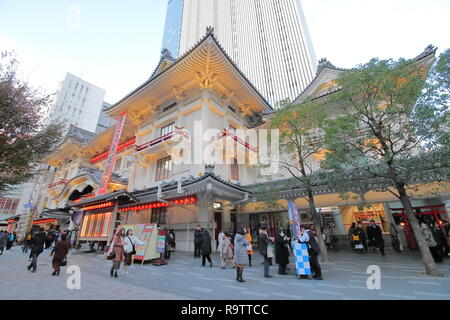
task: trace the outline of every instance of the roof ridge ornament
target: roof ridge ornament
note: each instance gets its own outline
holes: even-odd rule
[[[215,36],[214,35],[214,27],[212,26],[207,26],[206,29],[206,36],[209,35]]]
[[[170,51],[171,50],[166,49],[168,48],[163,48],[161,51],[161,57],[164,58],[172,59],[172,60],[174,59]]]
[[[319,64],[317,69],[317,73],[319,73],[325,68],[327,68],[336,69],[336,68],[328,59],[324,58],[323,58],[319,60]]]

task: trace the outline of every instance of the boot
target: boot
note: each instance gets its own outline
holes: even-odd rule
[[[236,281],[238,281],[239,283],[240,277],[240,267],[236,267]]]
[[[114,277],[117,278],[118,278],[118,275],[116,270],[114,273]]]
[[[53,276],[57,275],[57,271],[55,269],[51,275]]]
[[[242,267],[238,268],[240,269],[239,272],[239,282],[245,282],[245,281],[242,276],[243,276],[243,272],[244,268]]]
[[[112,267],[110,271],[110,276],[113,277],[114,267]]]
[[[30,265],[27,266],[28,271],[30,271],[32,267],[31,263]]]
[[[56,272],[56,276],[59,276],[60,272],[60,270],[57,270]]]

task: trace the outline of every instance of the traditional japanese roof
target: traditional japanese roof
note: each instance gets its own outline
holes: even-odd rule
[[[80,166],[78,173],[76,176],[66,182],[59,192],[52,199],[57,199],[63,196],[69,192],[71,188],[76,189],[77,185],[79,185],[80,181],[86,180],[88,177],[94,184],[99,185],[102,177],[103,172],[99,169],[95,169],[84,166]],[[128,179],[124,179],[115,173],[112,173],[110,183],[114,183],[118,184],[127,185],[128,183]]]
[[[110,201],[118,201],[121,203],[135,203],[139,202],[132,193],[130,193],[125,190],[122,190],[118,191],[106,194],[99,195],[92,198],[87,199],[84,201],[74,204],[73,207],[84,207],[88,205],[93,205],[98,203],[102,203]]]
[[[340,68],[335,67],[332,63],[325,58],[322,58],[319,62],[317,69],[316,76],[309,84],[299,95],[293,102],[292,104],[297,104],[311,95],[323,82],[332,80],[337,78],[339,74],[346,71],[346,69]],[[325,95],[329,94],[333,92],[339,91],[339,88],[334,88],[329,92],[327,91],[314,98],[319,98]]]
[[[310,83],[300,94],[293,102],[292,104],[297,104],[311,95],[318,86],[323,83],[325,78],[336,78],[341,73],[349,70],[350,69],[337,68],[329,61],[325,57],[319,61],[316,76]],[[420,62],[420,61],[433,56],[436,54],[437,48],[432,45],[427,46],[423,52],[416,57],[411,60],[414,62]],[[340,90],[340,88],[336,86],[327,91],[322,92],[317,96],[311,98],[318,99],[327,95],[331,94]]]
[[[151,100],[158,102],[158,97],[155,91],[167,91],[160,94],[166,97],[168,89],[177,88],[182,89],[183,86],[196,80],[199,73],[204,72],[206,73],[211,72],[215,73],[220,71],[219,80],[215,83],[215,88],[223,92],[234,92],[231,99],[235,99],[238,95],[242,105],[246,104],[260,112],[264,110],[271,110],[272,107],[234,63],[214,36],[213,28],[208,28],[206,35],[195,45],[187,52],[169,66],[158,73],[154,73],[151,78],[109,108],[105,111],[112,116],[117,116],[132,104],[139,105],[141,109]]]
[[[178,60],[174,58],[173,57],[171,53],[168,49],[164,48],[161,53],[161,57],[159,62],[158,62],[157,66],[152,74],[149,79],[150,80],[155,77],[160,73],[164,71],[164,70]]]
[[[71,208],[66,208],[50,209],[46,208],[37,216],[40,218],[44,218],[62,220],[67,220],[71,218],[72,214],[69,210]]]
[[[219,195],[223,195],[230,198],[242,199],[248,191],[247,188],[239,184],[229,182],[212,172],[206,172],[203,176],[196,178],[192,176],[181,181],[182,193],[177,193],[178,181],[161,185],[161,193],[164,198],[177,197],[188,195],[203,191],[209,190]],[[158,192],[158,187],[154,187],[147,189],[133,192],[132,195],[137,198],[141,202],[149,202],[158,200],[157,194]],[[212,185],[210,190],[208,186],[209,182]]]

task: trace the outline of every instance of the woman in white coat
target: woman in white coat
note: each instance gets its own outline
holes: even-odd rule
[[[124,238],[124,245],[123,247],[125,256],[124,263],[124,273],[122,274],[128,274],[128,269],[132,262],[132,256],[136,254],[136,245],[144,245],[144,242],[140,240],[133,235],[133,230],[129,229],[126,234]]]

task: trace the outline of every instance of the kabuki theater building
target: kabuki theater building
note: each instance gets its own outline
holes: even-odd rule
[[[267,223],[270,233],[288,226],[287,201],[294,201],[305,224],[313,220],[302,210],[308,207],[302,185],[282,169],[268,174],[267,168],[255,161],[262,149],[271,147],[271,142],[263,143],[264,134],[271,135],[269,128],[271,116],[275,111],[226,54],[216,39],[212,28],[208,28],[207,33],[193,48],[176,60],[165,50],[155,71],[147,81],[107,110],[107,115],[118,120],[116,125],[98,135],[88,134],[79,128],[72,128],[66,138],[44,162],[50,166],[57,168],[48,187],[44,190],[45,208],[40,219],[67,219],[67,228],[79,230],[79,241],[109,244],[118,225],[156,223],[163,228],[173,228],[176,234],[177,251],[193,251],[193,233],[197,224],[209,231],[214,241],[221,230],[235,231],[237,227],[250,227],[256,246],[258,226],[263,222]],[[359,200],[344,200],[335,192],[319,182],[314,189],[316,203],[324,224],[333,224],[337,235],[345,235],[352,222],[375,220],[387,236],[390,232],[392,225],[404,218],[402,206],[389,192],[370,192],[365,195],[365,203],[371,206],[362,208]],[[427,191],[432,188],[433,180],[422,182],[413,203],[418,214],[432,214],[437,219],[447,218],[445,203],[449,200],[448,185],[441,186],[440,196],[429,196]],[[343,70],[336,68],[327,61],[321,61],[316,77],[296,102],[308,97],[320,98],[333,93],[336,89],[334,80]],[[435,50],[428,49],[415,59],[421,63],[434,58]],[[256,137],[239,137],[238,131],[254,129]],[[314,159],[318,168],[321,158],[318,154]]]

